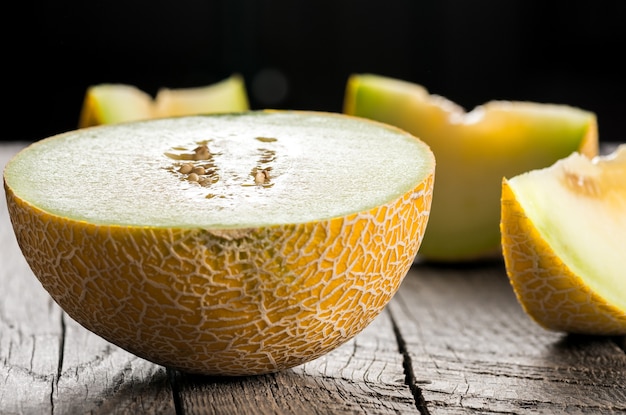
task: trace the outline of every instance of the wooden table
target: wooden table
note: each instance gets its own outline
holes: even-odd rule
[[[380,316],[356,338],[322,358],[284,372],[254,377],[224,378],[194,376],[161,367],[131,355],[81,327],[62,312],[41,287],[22,257],[10,225],[3,193],[0,202],[0,408],[0,414],[274,414],[469,414],[554,413],[589,414],[626,413],[626,337],[611,338],[568,335],[543,330],[526,316],[514,297],[501,262],[452,267],[415,264],[397,294]],[[17,143],[0,144],[0,167],[24,145]]]

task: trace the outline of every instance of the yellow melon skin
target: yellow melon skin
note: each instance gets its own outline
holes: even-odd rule
[[[308,223],[216,231],[209,230],[95,225],[49,214],[22,200],[5,184],[9,212],[19,244],[34,273],[57,303],[77,322],[111,342],[139,356],[159,364],[188,372],[209,375],[254,375],[274,372],[296,366],[321,356],[355,336],[378,315],[397,290],[412,263],[420,245],[429,215],[435,171],[415,188],[389,204],[356,214]]]
[[[502,217],[500,226],[502,237],[503,254],[509,279],[519,301],[525,312],[537,323],[548,330],[589,335],[626,335],[626,311],[600,292],[600,287],[607,293],[612,290],[619,297],[621,288],[599,285],[594,290],[592,278],[579,269],[595,269],[584,261],[595,261],[587,251],[587,258],[583,253],[583,264],[575,264],[573,258],[577,258],[577,251],[559,255],[559,250],[547,240],[545,233],[541,231],[527,213],[512,188],[508,180],[504,178],[502,182]],[[616,250],[617,257],[622,246],[609,243],[600,250]],[[553,215],[562,215],[567,207],[555,206]],[[580,238],[596,238],[602,242],[602,238],[581,231]],[[619,232],[619,224],[607,223],[608,227]],[[598,228],[598,233],[604,233],[605,229]],[[581,222],[589,218],[580,217]],[[626,147],[622,155],[626,156]],[[623,287],[623,283],[616,282]]]

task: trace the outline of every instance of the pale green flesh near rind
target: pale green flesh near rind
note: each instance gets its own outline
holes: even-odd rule
[[[428,147],[414,137],[395,128],[351,117],[320,113],[253,112],[238,114],[185,117],[103,126],[73,131],[35,143],[21,152],[7,164],[4,174],[7,185],[21,198],[49,213],[97,224],[162,227],[242,228],[277,224],[300,223],[365,211],[398,198],[414,188],[433,171],[434,159]],[[219,181],[206,187],[182,179],[180,173],[167,168],[177,161],[165,155],[178,145],[193,149],[200,142],[208,142]],[[255,185],[251,172],[256,167],[271,168],[270,186]]]
[[[126,122],[138,120],[148,119],[153,116],[152,109],[152,100],[151,96],[144,92],[133,86],[122,84],[104,84],[91,87],[93,94],[98,105],[101,116],[100,122],[104,124]]]
[[[614,305],[626,310],[626,269],[625,265],[626,229],[626,146],[622,146],[619,156],[612,161],[598,157],[593,164],[586,158],[576,153],[548,168],[529,172],[509,179],[508,183],[527,216],[559,258],[594,291]],[[599,179],[605,182],[597,197],[584,192],[574,191],[570,186],[563,186],[563,171],[575,172],[582,177],[580,184]]]
[[[420,251],[421,256],[442,260],[480,257],[489,252],[498,253],[500,248],[500,190],[502,177],[511,177],[526,171],[547,166],[579,149],[594,114],[568,106],[504,101],[492,101],[469,112],[443,97],[431,96],[427,90],[419,85],[376,75],[359,75],[353,108],[345,108],[349,114],[381,121],[404,129],[427,143],[437,158],[437,183],[434,189],[431,214]]]
[[[207,86],[201,87],[173,89],[163,88],[158,91],[155,100],[155,115],[159,117],[217,113],[239,112],[249,110],[249,104],[243,79],[238,75],[234,75],[224,80]]]

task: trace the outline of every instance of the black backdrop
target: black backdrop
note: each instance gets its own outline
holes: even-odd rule
[[[9,13],[5,11],[4,38],[5,109],[8,128],[2,133],[1,140],[34,140],[75,128],[86,87],[100,82],[119,82],[133,84],[152,94],[159,86],[180,87],[207,85],[237,72],[244,75],[253,108],[283,108],[340,111],[347,77],[353,72],[372,72],[420,83],[434,93],[443,95],[468,109],[494,98],[571,104],[597,113],[601,141],[626,141],[626,134],[621,131],[626,109],[626,3],[622,0],[506,0],[315,0],[258,0],[96,1],[73,0],[41,3],[21,2]]]

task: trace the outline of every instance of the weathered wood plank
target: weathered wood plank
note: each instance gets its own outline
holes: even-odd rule
[[[178,374],[177,381],[181,398],[181,405],[185,414],[200,414],[204,413],[223,414],[314,414],[326,415],[339,414],[419,414],[411,390],[405,383],[402,356],[399,352],[389,315],[385,311],[374,322],[355,338],[325,356],[290,370],[275,374],[231,379],[202,377]]]
[[[501,263],[472,269],[416,266],[406,278],[402,288],[389,308],[402,336],[407,353],[411,360],[416,384],[420,388],[430,414],[488,413],[516,413],[527,410],[537,413],[577,413],[582,414],[613,413],[626,411],[626,355],[613,338],[574,336],[546,331],[530,320],[524,313],[515,298]]]
[[[65,315],[65,339],[62,366],[56,385],[53,401],[55,413],[70,414],[80,413],[101,414],[135,414],[139,413],[162,414],[176,414],[172,389],[165,368],[141,359],[111,344],[86,330]]]

